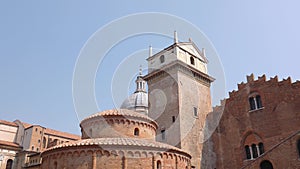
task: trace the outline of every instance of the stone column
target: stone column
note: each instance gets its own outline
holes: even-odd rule
[[[252,146],[249,146],[250,154],[250,159],[254,159],[253,158]]]
[[[260,146],[256,145],[258,157],[259,156],[261,155],[260,149],[259,151],[259,147]]]

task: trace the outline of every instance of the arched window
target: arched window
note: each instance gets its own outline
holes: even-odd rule
[[[297,143],[297,146],[299,158],[300,158],[300,138]]]
[[[253,158],[257,158],[258,156],[257,148],[255,144],[252,144],[251,149],[252,147]]]
[[[193,65],[195,65],[195,62],[193,57],[190,57],[190,63]]]
[[[137,128],[134,129],[134,134],[135,136],[139,136],[139,129]]]
[[[157,163],[157,167],[155,168],[160,169],[163,167],[161,165],[161,161],[158,160]]]
[[[260,163],[260,169],[273,169],[273,166],[271,162],[267,160],[266,160]]]
[[[12,159],[8,159],[6,165],[6,169],[12,169],[13,160]]]
[[[251,155],[250,148],[247,144],[247,146],[245,146],[246,158],[247,159],[251,159]]]
[[[259,155],[263,154],[264,152],[264,147],[263,143],[260,143],[258,144],[259,148]]]
[[[160,61],[162,64],[165,60],[165,57],[166,56],[162,55],[160,57]]]
[[[248,134],[245,138],[243,142],[245,143],[243,143],[245,150],[246,158],[244,159],[254,159],[260,156],[265,152],[262,138],[257,134],[252,132],[253,133]]]
[[[262,105],[261,96],[260,95],[256,95],[256,96],[249,97],[250,110],[254,110],[259,109],[263,107]]]

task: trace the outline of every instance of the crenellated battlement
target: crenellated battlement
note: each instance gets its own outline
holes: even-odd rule
[[[300,81],[297,80],[296,82],[292,83],[292,81],[291,77],[286,78],[281,81],[278,81],[278,76],[270,77],[269,81],[268,79],[267,81],[266,76],[264,73],[262,76],[258,76],[258,77],[256,80],[254,74],[251,74],[246,76],[247,82],[242,82],[238,84],[237,83],[238,90],[234,90],[230,92],[229,93],[229,98],[235,97],[238,93],[239,94],[241,90],[247,89],[248,92],[251,92],[251,89],[255,90],[258,88],[265,86],[277,86],[283,88],[287,87],[290,88],[295,89],[299,89],[300,87]]]
[[[278,86],[279,84],[280,86],[283,85],[291,85],[292,83],[291,82],[291,78],[289,77],[286,79],[281,80],[283,81],[278,82]]]
[[[220,101],[220,105],[217,105],[213,107],[213,112],[218,112],[222,110],[222,112],[226,103],[226,100],[228,99],[223,99],[221,100]]]
[[[296,82],[292,83],[292,87],[294,88],[298,88],[296,89],[300,88],[300,81],[298,79]]]

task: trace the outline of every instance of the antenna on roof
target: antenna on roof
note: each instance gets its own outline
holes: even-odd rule
[[[178,43],[177,31],[174,31],[174,43]]]

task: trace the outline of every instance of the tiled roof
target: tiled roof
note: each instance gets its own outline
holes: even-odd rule
[[[13,147],[20,148],[20,146],[16,143],[2,140],[0,140],[0,145],[10,146]]]
[[[46,134],[53,135],[63,137],[72,139],[77,140],[79,140],[81,137],[77,135],[69,133],[59,131],[47,128],[44,130],[45,135]]]
[[[136,112],[132,110],[124,109],[111,109],[113,110],[108,110],[94,114],[88,117],[83,120],[82,121],[82,122],[89,119],[101,116],[122,116],[133,117],[143,119],[150,122],[154,122],[157,125],[155,121],[147,116],[143,114]]]
[[[9,126],[18,127],[18,125],[16,123],[8,121],[2,120],[0,120],[0,124],[9,125]]]
[[[133,138],[96,138],[94,139],[84,139],[76,141],[69,142],[52,147],[46,150],[46,151],[63,148],[66,147],[70,147],[89,146],[93,145],[100,146],[124,146],[128,147],[133,146],[139,146],[142,151],[145,147],[150,148],[152,148],[166,151],[167,150],[171,150],[187,154],[189,154],[180,149],[170,145],[150,140]]]

